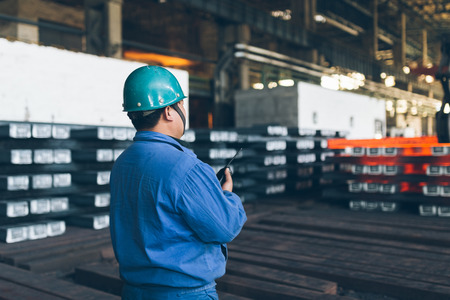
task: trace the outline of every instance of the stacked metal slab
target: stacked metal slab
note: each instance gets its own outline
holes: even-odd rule
[[[341,189],[324,189],[324,196],[328,198],[341,199],[347,199],[350,209],[357,210],[393,212],[398,210],[401,206],[417,210],[421,216],[438,216],[445,217],[450,216],[450,187],[449,183],[450,169],[450,146],[425,146],[421,145],[416,147],[348,147],[345,154],[328,159],[328,161],[338,164],[337,171],[324,177],[341,183]]]
[[[334,155],[334,151],[327,149],[327,139],[331,136],[336,137],[337,132],[322,132],[314,130],[300,130],[296,128],[288,128],[284,126],[257,125],[253,127],[216,130],[189,130],[185,135],[184,140],[190,143],[190,147],[200,159],[211,165],[217,172],[241,149],[231,166],[233,172],[234,190],[241,198],[245,202],[253,201],[261,198],[280,195],[288,193],[295,193],[320,189],[322,185],[332,183],[322,179],[322,172],[330,172],[334,170],[334,165],[330,163],[325,163],[325,157]]]
[[[126,147],[130,145],[135,133],[134,129],[122,127],[90,126],[37,123],[2,122],[0,129],[0,241],[10,243],[43,238],[63,234],[68,226],[80,226],[96,229],[101,229],[109,226],[109,181],[110,171],[115,160]],[[222,168],[237,154],[230,167],[234,174],[234,191],[241,196],[242,201],[247,202],[267,197],[309,191],[321,188],[326,182],[322,177],[323,172],[333,170],[333,164],[323,162],[325,158],[335,154],[326,148],[327,135],[323,132],[309,131],[301,131],[280,126],[257,126],[248,128],[212,130],[208,129],[187,130],[183,138],[187,146],[192,149],[201,160],[211,165],[216,173]],[[329,135],[336,136],[335,131]]]
[[[286,154],[288,130],[283,126],[256,126],[249,128],[241,128],[236,130],[239,132],[239,141],[238,146],[243,148],[243,156],[235,166],[235,184],[236,192],[246,201],[251,201],[259,198],[284,194],[287,192],[288,164],[288,159]]]
[[[109,181],[110,173],[113,163],[131,142],[135,133],[134,129],[122,127],[87,127],[83,128],[77,128],[72,130],[72,139],[76,140],[79,147],[73,151],[73,160],[80,166],[84,166],[72,172],[73,182],[84,189],[70,196],[70,203],[79,208],[83,207],[83,212],[71,215],[67,220],[68,225],[81,226],[96,229],[109,228],[109,205],[110,201],[109,186]]]
[[[419,213],[423,216],[431,216],[450,217],[450,173],[450,146],[443,146],[439,147],[431,147],[433,157],[428,163],[424,165],[425,169],[425,174],[429,177],[426,182],[421,183],[423,196],[434,198],[431,201],[422,202],[419,206]]]
[[[334,164],[326,161],[326,157],[333,157],[338,151],[328,149],[328,138],[343,137],[344,133],[328,130],[309,130],[294,128],[289,128],[289,136],[287,140],[287,150],[289,177],[288,185],[290,192],[311,192],[320,193],[322,188],[333,184],[333,181],[324,179],[323,174],[334,171]]]
[[[126,128],[79,126],[59,124],[5,122],[0,124],[0,241],[10,243],[49,237],[63,234],[70,223],[97,229],[102,228],[109,225],[108,215],[109,197],[108,187],[110,170],[115,157],[130,143],[130,139],[134,134],[134,130]]]
[[[196,154],[198,158],[212,167],[217,174],[232,158],[234,162],[229,166],[234,174],[236,171],[236,166],[245,154],[244,150],[238,153],[239,148],[239,135],[237,131],[233,129],[209,130],[211,129],[199,129],[193,130],[191,129],[186,131],[182,139],[186,142],[186,146],[192,150]],[[234,185],[234,189],[238,188],[242,184],[235,180]]]

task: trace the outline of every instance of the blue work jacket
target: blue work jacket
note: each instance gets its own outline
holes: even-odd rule
[[[113,166],[110,179],[111,198],[110,215],[110,229],[113,248],[119,264],[121,278],[129,285],[139,286],[196,287],[210,283],[224,274],[227,257],[225,244],[231,241],[237,236],[246,220],[246,216],[240,198],[232,192],[223,191],[212,168],[198,159],[192,151],[184,147],[174,139],[164,134],[148,131],[138,131],[134,139],[134,143],[121,154]]]

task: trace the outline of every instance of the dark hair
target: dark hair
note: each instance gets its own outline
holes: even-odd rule
[[[150,129],[157,125],[157,124],[160,119],[161,115],[165,108],[166,107],[158,109],[157,109],[148,115],[144,116],[149,111],[146,111],[128,112],[127,114],[136,130]]]

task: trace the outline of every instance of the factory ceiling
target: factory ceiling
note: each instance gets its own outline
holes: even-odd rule
[[[380,55],[389,55],[382,52],[392,48],[393,43],[400,38],[400,16],[403,12],[406,16],[407,57],[411,62],[422,59],[423,34],[425,29],[428,48],[428,55],[432,61],[440,57],[439,48],[442,37],[450,34],[450,1],[446,0],[377,0],[377,8],[379,32],[379,45]],[[358,41],[361,35],[370,28],[374,16],[373,1],[362,0],[338,0],[334,1],[316,0],[316,13],[334,21],[329,23],[316,20],[316,34],[353,46],[358,46]],[[248,4],[270,12],[278,11],[283,12],[291,10],[292,1],[288,0],[276,1],[254,0],[245,0]]]
[[[133,47],[127,47],[126,42],[131,41],[167,49],[167,53],[158,53],[177,56],[201,63],[217,62],[221,57],[219,44],[223,37],[217,29],[205,28],[220,25],[247,23],[252,29],[250,44],[296,58],[305,59],[308,49],[318,49],[320,65],[327,67],[342,66],[341,63],[347,64],[346,69],[362,73],[372,80],[379,81],[377,75],[383,72],[383,66],[394,67],[401,72],[403,66],[408,66],[416,76],[434,75],[441,58],[441,44],[443,37],[450,36],[450,0],[261,0],[123,0],[123,37],[125,50],[134,51]],[[431,89],[439,99],[442,95],[441,86],[436,82],[427,88],[427,82],[418,80],[418,93],[428,96]],[[83,10],[83,2],[78,0],[45,0],[79,8]],[[276,31],[268,27],[265,20],[274,18],[287,27],[277,26]],[[298,30],[292,36],[283,34],[284,28]],[[195,73],[202,68],[195,69],[196,64],[189,63],[189,70]],[[374,47],[373,40],[374,24],[376,24],[377,38]],[[405,77],[403,89],[408,89],[407,84],[411,79]],[[400,55],[398,45],[402,45]],[[151,52],[152,48],[148,48],[146,52]],[[240,15],[239,8],[244,11]]]
[[[376,0],[377,8],[379,32],[378,59],[388,61],[392,59],[392,48],[394,43],[401,38],[400,25],[400,16],[403,12],[406,16],[406,59],[408,63],[414,62],[423,64],[423,46],[424,34],[427,47],[426,54],[431,62],[437,64],[440,57],[440,44],[443,36],[450,35],[450,0]],[[361,41],[361,36],[370,28],[374,15],[374,11],[372,7],[374,0],[369,1],[365,0],[318,0],[309,2],[315,3],[316,9],[316,15],[321,15],[331,21],[327,23],[315,20],[315,34],[364,52],[364,45]],[[295,2],[300,3],[308,2],[308,0],[301,1],[287,0],[229,0],[222,3],[244,3],[253,8],[264,11],[288,22],[292,22],[292,7]],[[146,10],[153,8],[157,5],[169,5],[173,3],[201,2],[203,1],[153,0],[123,0],[124,6],[124,23],[130,26],[146,24],[135,20],[127,22],[127,19],[144,18]],[[48,0],[66,5],[83,8],[83,1],[76,0]],[[176,9],[175,13],[201,13],[201,9],[189,7],[187,4],[185,9]],[[154,23],[146,22],[150,27]]]

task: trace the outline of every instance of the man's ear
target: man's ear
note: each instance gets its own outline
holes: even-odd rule
[[[165,107],[163,115],[166,120],[171,121],[174,119],[174,111],[170,106],[166,106],[168,107]]]

